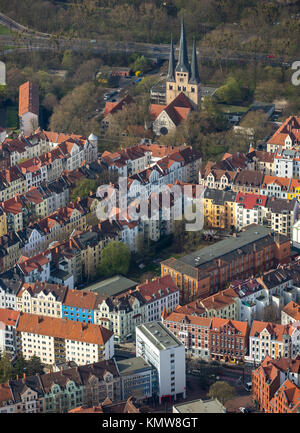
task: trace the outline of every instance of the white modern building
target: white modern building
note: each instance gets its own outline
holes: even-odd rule
[[[149,363],[154,366],[158,374],[158,394],[160,401],[165,398],[175,401],[179,396],[186,397],[186,385],[185,346],[160,322],[149,322],[136,327],[136,356],[139,356]]]

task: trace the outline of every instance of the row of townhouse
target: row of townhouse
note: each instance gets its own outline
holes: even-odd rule
[[[134,289],[110,296],[102,296],[101,301],[95,313],[95,321],[109,328],[114,332],[115,340],[122,343],[131,340],[135,337],[136,327],[143,323],[160,320],[162,312],[164,308],[168,311],[173,311],[179,303],[179,291],[171,277],[157,278],[139,285]]]
[[[267,355],[258,368],[252,371],[252,397],[256,404],[259,410],[265,413],[300,413],[300,356],[297,357],[283,358],[276,360],[272,359]]]
[[[127,290],[121,289],[110,296],[92,291],[82,290],[73,290],[64,285],[41,282],[24,283],[14,287],[14,291],[1,280],[0,299],[2,308],[8,308],[29,314],[43,315],[49,317],[66,319],[76,322],[96,324],[101,325],[113,332],[115,341],[120,342],[125,342],[135,337],[135,328],[138,324],[160,320],[161,315],[164,308],[169,312],[174,310],[179,303],[179,290],[169,276],[162,278],[158,278],[139,285],[133,289]]]
[[[180,309],[168,315],[165,311],[162,316],[162,322],[170,331],[174,333],[185,346],[188,353],[194,356],[215,360],[236,362],[245,361],[258,364],[268,355],[275,359],[282,357],[294,357],[300,354],[300,323],[295,323],[286,325],[276,324],[271,322],[253,321],[251,329],[247,321],[241,321],[216,317],[201,317],[183,312]]]
[[[250,330],[248,322],[243,322],[230,319],[224,319],[217,317],[201,317],[175,311],[168,315],[165,311],[162,317],[162,322],[181,342],[185,347],[188,354],[206,359],[230,361],[243,361],[248,352],[248,341]]]
[[[191,183],[196,181],[201,167],[202,160],[200,155],[197,151],[193,150],[191,146],[186,146],[173,153],[159,160],[154,164],[141,171],[138,172],[128,178],[128,187],[127,189],[128,201],[138,197],[142,200],[148,198],[153,192],[157,193],[166,191],[166,186],[169,184],[173,184],[177,181],[185,183]]]
[[[135,401],[151,396],[154,390],[156,373],[153,367],[140,357],[134,357],[130,366],[128,361],[118,361],[114,358],[80,366],[73,362],[67,363],[59,369],[59,363],[53,372],[40,375],[28,376],[24,374],[23,378],[17,378],[0,385],[0,413],[54,413],[81,412],[77,407],[84,407],[94,408],[100,404],[105,410],[114,404],[120,406],[120,401],[126,400],[132,404],[132,395],[136,396]]]
[[[31,187],[24,195],[16,194],[10,199],[0,203],[0,207],[6,219],[6,229],[4,234],[10,231],[16,231],[21,230],[29,224],[29,222],[37,218],[44,218],[59,208],[65,207],[69,201],[69,188],[63,178],[58,178],[56,181],[36,187]]]
[[[74,138],[70,138],[60,143],[51,151],[41,155],[31,158],[5,169],[0,172],[0,200],[5,201],[11,198],[16,194],[24,194],[30,187],[37,187],[46,182],[51,182],[57,180],[64,172],[73,171],[79,168],[85,163],[89,164],[97,160],[97,137],[93,136],[85,141]]]
[[[204,221],[207,227],[213,228],[230,229],[235,229],[240,230],[244,227],[253,223],[267,226],[272,230],[290,237],[292,236],[295,223],[298,221],[299,205],[296,199],[290,200],[249,193],[244,193],[206,188],[203,197],[203,203]]]
[[[203,170],[199,172],[199,184],[200,184],[210,189],[225,190],[231,189],[234,192],[250,193],[283,199],[290,199],[299,198],[300,186],[300,180],[291,176],[287,177],[283,177],[276,175],[265,174],[263,171],[248,169],[244,169],[235,171],[231,171],[220,169],[210,168],[209,165]]]
[[[22,161],[40,157],[47,158],[47,154],[54,150],[58,150],[62,158],[70,157],[72,162],[66,163],[68,171],[74,169],[69,167],[79,166],[77,162],[81,159],[89,163],[93,161],[97,158],[97,138],[93,133],[87,138],[79,135],[59,133],[49,131],[45,131],[38,128],[35,132],[28,136],[21,135],[17,138],[12,139],[6,138],[3,142],[0,148],[2,159],[6,160],[6,168],[11,167],[18,164]],[[54,152],[52,157],[55,158]]]
[[[1,324],[6,325],[6,328],[10,326],[9,330],[4,329],[6,333],[10,334],[4,342],[4,347],[1,348],[2,352],[7,351],[13,355],[17,355],[21,351],[25,359],[31,359],[32,356],[38,356],[43,364],[50,365],[60,362],[75,361],[78,365],[82,365],[92,362],[97,362],[102,359],[111,359],[114,355],[114,342],[113,333],[108,329],[96,324],[83,322],[73,321],[59,317],[51,317],[47,315],[43,315],[19,312],[17,319],[13,314],[13,310],[5,310],[0,309]],[[42,302],[40,297],[39,304]]]
[[[56,241],[51,242],[46,232],[40,229],[38,225],[23,230],[16,233],[11,232],[8,236],[3,236],[0,241],[3,247],[3,254],[1,266],[3,271],[0,275],[4,278],[18,278],[27,282],[42,281],[64,284],[71,288],[73,288],[84,281],[89,281],[96,277],[100,263],[101,257],[101,252],[108,243],[114,240],[119,240],[119,234],[116,227],[112,225],[99,224],[84,231],[75,229],[77,227],[69,227],[68,233],[73,232],[68,240]],[[67,227],[71,225],[80,223],[80,219],[69,223]]]
[[[297,302],[300,302],[300,289],[299,280],[300,272],[299,265],[296,263],[291,266],[283,266],[265,273],[256,278],[251,277],[245,280],[233,280],[228,288],[210,296],[202,299],[197,299],[183,306],[179,305],[175,310],[179,313],[191,314],[201,317],[217,317],[242,321],[246,321],[251,325],[253,320],[263,320],[268,314],[268,309],[271,308],[274,318],[279,319],[281,314],[291,312],[292,305],[298,305]],[[288,316],[284,316],[286,317],[284,324],[292,322],[294,320],[287,320]],[[295,321],[300,319],[294,313]]]
[[[120,177],[129,177],[139,172],[141,172],[150,166],[152,166],[160,160],[175,152],[185,148],[185,145],[174,147],[176,146],[166,146],[143,140],[139,144],[126,148],[122,148],[114,152],[106,151],[101,154],[101,160],[109,170],[113,170],[117,172]]]

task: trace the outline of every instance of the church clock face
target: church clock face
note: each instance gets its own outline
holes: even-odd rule
[[[162,127],[160,130],[160,134],[163,135],[167,135],[168,133],[168,129],[166,127]]]

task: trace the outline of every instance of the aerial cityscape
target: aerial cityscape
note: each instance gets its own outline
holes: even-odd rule
[[[193,428],[194,414],[253,414],[300,414],[300,1],[268,0],[0,0],[0,414],[92,414],[104,420],[101,427],[135,429],[135,418],[125,416],[148,417],[146,427]],[[168,422],[155,424],[159,413]]]

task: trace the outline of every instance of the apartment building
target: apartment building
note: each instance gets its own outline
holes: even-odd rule
[[[27,185],[25,175],[21,172],[17,166],[13,166],[0,172],[0,199],[2,202],[7,200],[11,198],[16,194],[24,194],[27,190]]]
[[[0,385],[0,413],[65,413],[81,405],[90,406],[95,406],[107,400],[114,402],[120,400],[121,391],[120,376],[114,358],[113,359],[101,361],[94,363],[81,366],[75,366],[46,374],[31,376],[26,376],[12,380]]]
[[[186,394],[185,357],[185,346],[160,322],[149,322],[136,327],[136,356],[141,357],[150,364],[157,370],[158,380],[158,392],[159,400],[162,401],[167,397],[170,402],[180,396],[185,398]]]
[[[49,317],[26,313],[20,315],[17,331],[20,341],[20,348],[25,359],[29,359],[34,355],[38,356],[44,364],[52,365],[60,361],[74,361],[79,365],[83,365],[88,363],[97,362],[103,359],[108,359],[112,358],[114,354],[113,333],[107,329],[99,325],[81,323],[59,318]]]
[[[62,318],[66,318],[69,320],[82,322],[87,323],[94,323],[94,319],[95,311],[97,308],[99,300],[99,295],[93,292],[84,290],[67,290],[65,298],[62,305]]]
[[[239,310],[238,297],[236,293],[232,288],[228,288],[203,299],[197,299],[183,306],[179,305],[176,309],[176,312],[189,314],[193,314],[202,317],[220,317],[226,319],[230,318],[234,320],[238,320]]]
[[[264,219],[266,212],[266,207],[267,197],[262,195],[246,193],[247,194],[239,192],[236,196],[236,211],[235,220],[236,222],[235,227],[239,230],[248,225],[253,224],[263,224]]]
[[[272,175],[274,171],[274,153],[270,152],[256,150],[252,148],[250,148],[247,157],[249,159],[248,168],[256,171],[260,171],[266,174],[267,175]]]
[[[185,347],[186,353],[192,356],[199,357],[206,359],[210,359],[209,336],[212,318],[200,317],[190,314],[182,313],[177,311],[168,314],[164,310],[162,317],[162,322],[165,327],[174,334],[177,338]]]
[[[300,173],[300,151],[293,149],[284,149],[282,150],[277,150],[275,154],[274,161],[274,175],[282,177],[289,177],[287,178],[298,177],[299,179]]]
[[[19,312],[9,309],[4,309],[0,308],[0,356],[5,352],[14,357],[18,351],[17,338],[16,327],[17,327],[20,314]]]
[[[18,275],[11,274],[7,277],[0,277],[0,308],[8,309],[17,310],[17,294],[22,286],[22,281]]]
[[[268,199],[266,205],[267,211],[265,216],[267,221],[267,224],[272,230],[287,236],[291,237],[294,224],[298,217],[299,207],[297,199],[288,200],[280,199],[273,197]]]
[[[290,301],[281,311],[281,323],[282,325],[286,325],[292,323],[299,322],[300,320],[300,304],[293,301]]]
[[[249,361],[257,364],[262,362],[264,358],[268,355],[273,359],[282,357],[287,358],[291,355],[291,339],[290,335],[292,330],[291,325],[284,325],[267,322],[258,321],[254,320],[252,324],[249,340]]]
[[[156,320],[160,320],[163,309],[165,308],[169,311],[173,311],[179,303],[179,290],[171,278],[171,277],[156,278],[139,285],[134,289],[115,291],[113,295],[109,296],[102,295],[98,303],[98,307],[95,311],[95,322],[110,329],[114,332],[115,341],[123,343],[123,342],[130,341],[135,338],[136,326],[146,322],[152,322]]]
[[[286,199],[290,198],[289,194],[291,182],[293,179],[286,177],[282,177],[270,175],[264,175],[262,183],[260,190],[260,194],[265,195],[269,197],[273,197],[277,198]]]
[[[295,116],[291,116],[286,119],[278,129],[268,141],[267,144],[267,151],[275,153],[278,150],[296,148],[296,150],[299,146],[299,136],[300,122],[299,117]]]
[[[141,357],[135,357],[116,361],[117,368],[120,375],[121,389],[121,399],[127,399],[131,396],[133,396],[138,400],[142,400],[150,397],[156,392],[157,374],[155,369]]]
[[[248,341],[250,329],[248,322],[234,321],[236,320],[217,318],[219,317],[212,317],[211,326],[209,334],[209,346],[211,359],[216,360],[222,360],[226,362],[230,361],[236,363],[243,362],[248,350]]]
[[[33,283],[23,283],[22,286],[18,292],[16,298],[16,309],[21,312],[59,318],[63,317],[62,305],[66,297],[68,290],[67,286],[37,281]]]
[[[269,303],[269,295],[268,291],[264,286],[259,283],[258,279],[252,278],[244,280],[236,280],[231,283],[230,288],[236,293],[237,299],[237,316],[236,320],[243,321],[247,321],[250,327],[253,320],[263,319],[264,315],[265,308]]]
[[[252,170],[241,170],[237,172],[237,173],[233,181],[232,189],[234,192],[249,193],[256,194],[260,194],[260,187],[261,187],[264,175],[263,172],[256,171]]]
[[[237,173],[236,171],[217,169],[210,169],[209,167],[205,167],[204,169],[199,171],[199,184],[211,189],[223,190],[232,187],[233,181]]]
[[[216,189],[206,188],[203,199],[204,215],[204,222],[206,226],[211,228],[230,229],[236,226],[236,193],[229,191],[220,190]]]
[[[270,356],[266,356],[262,363],[257,369],[252,371],[252,397],[262,412],[267,413],[300,413],[300,408],[299,406],[300,402],[299,376],[300,370],[300,358],[299,356],[294,359],[290,358],[281,358],[277,360],[270,359]]]

